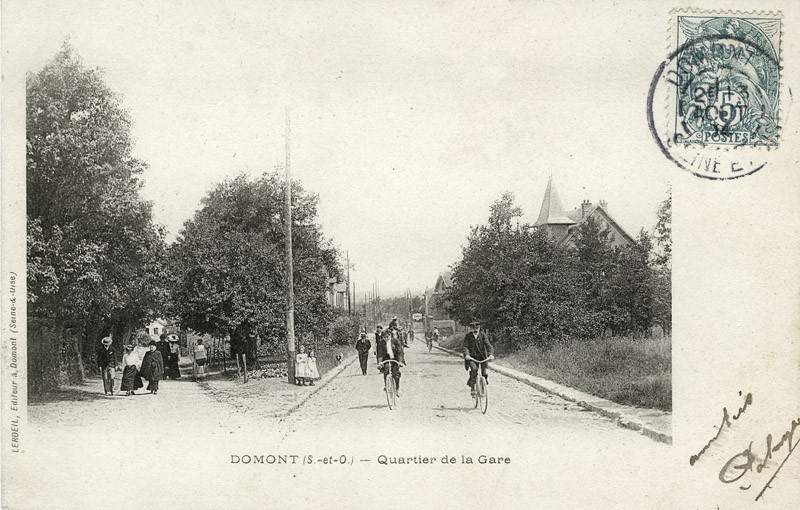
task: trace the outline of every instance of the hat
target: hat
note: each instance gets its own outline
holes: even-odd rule
[[[127,345],[125,347],[126,352],[127,351],[132,351],[134,348],[135,347],[131,344]]]
[[[109,336],[102,338],[101,343],[105,346],[109,346],[111,345],[113,341],[111,337]]]
[[[366,336],[366,332],[362,331],[360,334],[360,336]]]
[[[179,341],[179,337],[178,336],[174,334],[171,334],[167,336],[168,341],[171,342],[177,342]]]
[[[383,329],[383,326],[382,325],[378,325],[377,324],[376,329]]]
[[[149,343],[150,346],[157,346],[157,342],[151,340]]]
[[[473,326],[480,326],[481,324],[481,322],[477,320],[474,320],[468,325]]]

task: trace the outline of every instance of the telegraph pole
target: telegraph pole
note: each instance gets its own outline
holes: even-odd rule
[[[347,300],[348,316],[352,315],[351,310],[351,303],[350,280],[350,270],[349,253],[349,249],[346,253],[347,273],[346,277],[347,279]]]
[[[285,178],[286,182],[285,195],[285,238],[287,281],[287,308],[286,317],[287,339],[287,363],[288,383],[295,384],[295,349],[294,314],[293,269],[292,244],[291,186],[290,167],[290,121],[289,108],[287,105],[286,111],[285,166]]]

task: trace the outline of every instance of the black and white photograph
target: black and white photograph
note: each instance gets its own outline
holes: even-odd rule
[[[35,1],[8,0],[0,10],[2,83],[2,505],[10,509],[354,508],[791,508],[800,502],[800,368],[800,142],[792,93],[798,78],[799,7],[780,1],[753,9],[739,2],[514,2]]]

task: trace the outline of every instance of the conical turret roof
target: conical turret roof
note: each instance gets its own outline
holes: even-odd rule
[[[539,215],[535,225],[552,224],[565,224],[570,225],[576,222],[568,217],[564,210],[551,174],[549,178]]]

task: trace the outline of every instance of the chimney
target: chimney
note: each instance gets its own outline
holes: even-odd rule
[[[589,200],[584,200],[581,205],[582,217],[582,218],[587,216],[591,210],[592,208],[592,204]]]
[[[599,202],[599,206],[602,207],[605,212],[608,213],[609,211],[607,202],[604,200],[600,200]]]

